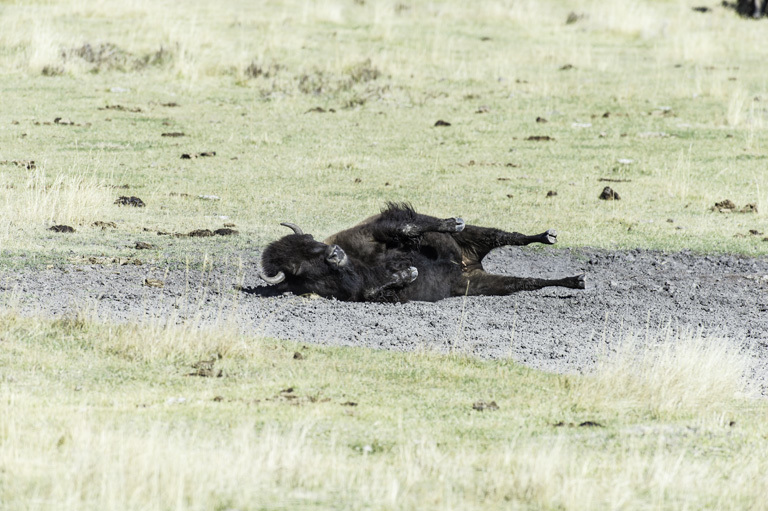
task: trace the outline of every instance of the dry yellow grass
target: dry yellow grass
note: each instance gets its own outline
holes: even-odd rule
[[[663,343],[621,351],[591,375],[566,377],[533,372],[503,361],[481,362],[455,355],[389,353],[321,347],[304,348],[222,332],[183,327],[108,326],[81,319],[43,323],[6,314],[0,320],[0,494],[5,509],[327,509],[486,509],[490,507],[557,509],[746,509],[763,509],[768,482],[768,451],[764,445],[766,402],[745,397],[744,358],[715,340],[690,337],[657,339]],[[189,377],[190,362],[221,353],[222,378]],[[500,409],[474,412],[470,404],[491,395]],[[305,354],[301,362],[292,359],[297,348]]]

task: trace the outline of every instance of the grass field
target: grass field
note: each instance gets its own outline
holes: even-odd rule
[[[0,390],[0,493],[5,509],[483,509],[499,507],[547,509],[764,509],[767,486],[766,403],[749,398],[742,375],[747,362],[716,339],[679,338],[671,350],[648,338],[607,361],[591,376],[557,376],[529,370],[511,362],[478,360],[457,355],[405,354],[296,345],[183,328],[113,327],[75,320],[43,322],[6,315],[0,319],[2,383]],[[211,368],[210,378],[195,376]]]
[[[742,19],[717,4],[710,13],[693,12],[688,1],[607,2],[526,0],[497,2],[332,0],[273,2],[0,0],[0,263],[6,267],[70,262],[85,257],[137,257],[136,240],[158,244],[152,264],[185,264],[192,253],[221,257],[262,245],[285,231],[278,222],[292,221],[321,237],[374,213],[386,200],[407,200],[425,212],[526,233],[556,227],[562,245],[768,254],[768,184],[766,134],[768,87],[763,51],[766,22]],[[683,336],[669,351],[665,332],[651,332],[590,375],[557,376],[534,372],[507,361],[480,361],[467,357],[322,348],[182,326],[112,325],[76,318],[58,321],[21,318],[9,307],[0,314],[0,509],[304,509],[765,509],[768,490],[767,405],[751,396],[742,377],[749,362],[717,340]],[[239,230],[239,236],[173,240],[156,234],[220,228],[227,224]],[[222,378],[190,376],[192,365],[215,354]],[[115,206],[118,196],[138,196],[145,208]],[[597,199],[606,184],[622,195],[618,202]],[[737,206],[731,213],[711,210],[726,198]],[[48,231],[55,223],[72,226],[71,235]]]
[[[289,220],[323,236],[377,211],[385,199],[409,200],[423,210],[442,215],[461,214],[469,221],[524,231],[558,227],[565,245],[662,248],[767,253],[765,236],[748,234],[767,231],[768,188],[763,141],[768,86],[758,49],[765,27],[720,8],[709,14],[694,13],[685,2],[643,2],[633,6],[580,2],[502,2],[471,9],[452,2],[409,4],[350,2],[227,3],[222,7],[200,1],[182,11],[171,2],[133,2],[130,8],[107,2],[3,2],[0,43],[3,107],[0,117],[0,235],[6,252],[99,251],[112,255],[122,250],[118,240],[149,229],[168,231],[221,226],[223,216],[251,238],[264,243],[280,232],[279,222]],[[727,198],[740,209],[754,203],[758,213],[718,214],[709,209]],[[139,212],[113,205],[119,195],[138,195],[148,206]],[[79,230],[74,236],[46,236],[43,231],[53,223],[68,223]],[[605,184],[619,192],[622,201],[597,200]],[[94,221],[119,222],[118,234],[91,227]],[[215,157],[181,160],[181,155],[212,151]],[[573,24],[565,24],[570,12],[587,15]],[[528,141],[530,136],[550,136],[554,141]],[[216,195],[220,201],[200,201],[199,195]],[[439,119],[451,123],[449,127],[433,126]],[[175,131],[184,137],[161,137]]]

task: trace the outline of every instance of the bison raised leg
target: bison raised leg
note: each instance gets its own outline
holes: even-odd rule
[[[468,295],[508,295],[520,291],[530,291],[552,286],[579,289],[585,289],[585,274],[557,279],[528,278],[494,275],[478,271],[468,275],[464,275],[458,285],[453,291],[453,296]]]
[[[403,287],[415,281],[418,276],[418,271],[416,267],[408,267],[408,268],[391,274],[389,279],[380,286],[369,288],[364,291],[363,295],[364,301],[393,301],[389,291]]]
[[[412,207],[406,204],[389,203],[387,207],[370,227],[374,238],[385,243],[398,242],[408,242],[427,233],[447,233],[454,234],[464,230],[465,224],[461,218],[455,217],[441,219],[436,217],[417,213]]]
[[[508,245],[515,246],[527,245],[532,243],[553,244],[557,243],[557,232],[553,230],[548,230],[540,234],[532,235],[526,235],[515,232],[508,232],[497,229],[468,225],[459,233],[452,236],[461,249],[462,253],[462,263],[467,272],[476,269],[482,269],[481,261],[492,249]]]
[[[373,233],[375,238],[382,241],[400,240],[417,238],[427,233],[433,232],[454,234],[463,231],[465,227],[464,221],[460,218],[454,217],[445,219],[441,219],[430,217],[423,215],[420,215],[412,221],[407,222],[389,221],[381,221],[373,226]]]

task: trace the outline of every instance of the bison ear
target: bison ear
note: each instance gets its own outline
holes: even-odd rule
[[[298,264],[292,264],[291,267],[291,272],[294,276],[298,276],[305,271],[306,271],[306,265],[304,261],[303,261]]]

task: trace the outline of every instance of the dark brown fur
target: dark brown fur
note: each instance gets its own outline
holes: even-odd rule
[[[269,245],[262,254],[262,268],[265,275],[274,276],[282,272],[286,278],[277,285],[279,290],[301,294],[310,292],[340,300],[404,302],[412,300],[435,301],[452,296],[473,295],[505,295],[524,290],[533,290],[548,286],[557,286],[584,289],[584,275],[552,280],[493,275],[483,270],[482,259],[494,248],[509,245],[526,245],[535,242],[553,244],[556,240],[556,232],[550,231],[532,236],[490,228],[467,225],[459,218],[440,219],[417,213],[410,205],[389,203],[382,212],[351,228],[332,235],[322,243],[305,234],[295,234],[283,237]]]

